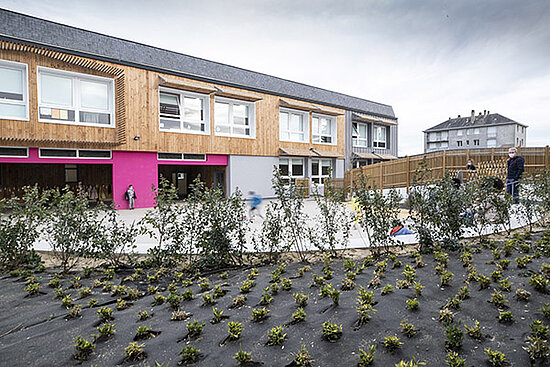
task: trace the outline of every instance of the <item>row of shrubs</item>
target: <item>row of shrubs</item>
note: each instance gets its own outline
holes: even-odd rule
[[[282,254],[293,250],[303,262],[308,259],[312,249],[335,255],[337,250],[348,246],[351,226],[358,223],[367,235],[374,256],[389,252],[397,240],[388,231],[397,223],[402,197],[393,189],[388,192],[371,188],[365,178],[354,193],[355,215],[346,208],[341,194],[331,188],[330,180],[326,182],[324,196],[313,190],[318,212],[312,219],[304,211],[304,198],[297,187],[286,183],[275,168],[273,179],[273,190],[278,199],[267,203],[265,210],[265,218],[260,229],[252,232],[245,216],[245,202],[240,191],[227,196],[220,190],[208,188],[198,180],[193,183],[190,195],[181,203],[177,202],[176,190],[166,179],[161,179],[158,187],[153,187],[156,205],[142,220],[128,224],[121,221],[113,207],[102,205],[90,210],[85,194],[68,189],[41,190],[37,187],[25,187],[23,197],[0,201],[0,266],[4,270],[39,265],[40,259],[32,249],[34,243],[40,239],[46,240],[52,248],[52,253],[66,273],[73,268],[82,256],[105,261],[111,268],[135,262],[133,255],[137,236],[148,234],[157,243],[150,248],[142,266],[172,266],[182,264],[202,270],[247,263],[252,255],[273,263]],[[532,223],[533,218],[545,219],[550,209],[550,175],[548,171],[531,176],[522,184],[522,193],[525,198],[520,206],[513,206],[511,198],[493,187],[493,178],[486,178],[458,187],[450,177],[434,180],[430,178],[430,171],[421,166],[417,172],[407,200],[410,208],[410,224],[419,236],[422,251],[430,251],[437,246],[456,249],[466,230],[472,230],[482,238],[489,229],[510,231],[510,218],[514,213],[528,223]],[[255,252],[245,252],[247,240],[251,242]]]

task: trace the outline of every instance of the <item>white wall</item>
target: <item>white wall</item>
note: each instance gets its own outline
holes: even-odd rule
[[[237,186],[246,198],[249,191],[253,191],[265,198],[270,198],[274,197],[271,181],[273,174],[273,167],[278,165],[279,161],[279,157],[246,156],[229,155],[229,165],[228,184],[230,193],[236,192]]]

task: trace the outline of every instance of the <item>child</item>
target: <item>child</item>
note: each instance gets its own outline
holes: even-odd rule
[[[137,196],[135,190],[133,189],[133,185],[130,184],[126,192],[125,193],[125,198],[128,202],[129,208],[130,210],[134,209],[135,198],[136,200],[137,198]]]
[[[258,207],[261,204],[262,200],[261,196],[254,193],[256,192],[250,190],[249,195],[251,196],[251,200],[249,212],[249,219],[252,221],[254,213],[255,211],[261,219],[264,219]]]

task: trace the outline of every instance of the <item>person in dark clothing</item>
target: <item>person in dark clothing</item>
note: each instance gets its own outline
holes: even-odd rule
[[[476,168],[471,159],[468,159],[467,163],[467,167],[465,167],[469,170],[476,170]]]
[[[519,182],[521,178],[524,171],[524,158],[517,155],[517,149],[513,147],[509,149],[509,158],[507,162],[507,168],[506,191],[508,194],[512,195],[514,204],[519,202]]]

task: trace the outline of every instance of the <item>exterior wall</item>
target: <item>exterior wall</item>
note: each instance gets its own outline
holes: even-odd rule
[[[228,187],[230,193],[234,193],[238,187],[246,198],[249,191],[253,191],[265,198],[269,198],[274,197],[271,181],[274,166],[278,168],[279,157],[244,156],[232,155],[229,158]]]
[[[158,173],[157,154],[152,152],[125,152],[113,151],[113,158],[114,162],[113,169],[113,201],[122,209],[128,209],[128,203],[125,199],[124,194],[130,184],[132,184],[136,193],[135,208],[145,208],[154,206],[154,196],[152,190],[152,185],[158,186]]]
[[[334,178],[344,178],[345,170],[345,160],[343,159],[336,159],[335,167]]]

